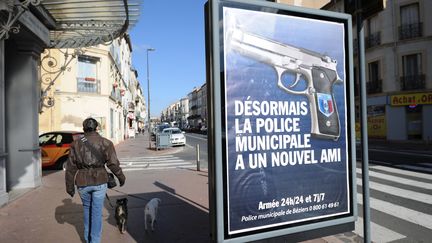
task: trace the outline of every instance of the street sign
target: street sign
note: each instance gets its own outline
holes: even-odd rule
[[[207,23],[207,49],[209,112],[209,151],[210,201],[212,218],[214,222],[213,238],[219,242],[242,242],[323,229],[318,235],[335,234],[329,228],[347,224],[351,227],[356,217],[355,149],[354,134],[351,28],[351,17],[345,14],[301,8],[261,1],[231,1],[215,0],[210,2]]]

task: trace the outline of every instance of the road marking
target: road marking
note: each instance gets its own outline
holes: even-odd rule
[[[205,141],[207,141],[207,138],[205,138],[193,135],[187,134],[187,136],[189,136],[193,138],[199,139]]]
[[[425,203],[432,204],[432,196],[427,194],[412,191],[398,188],[396,187],[380,184],[375,182],[369,181],[369,187],[372,189],[380,191],[389,194],[409,199],[414,200]],[[357,178],[357,185],[363,186],[362,185],[362,180],[361,178]]]
[[[139,171],[156,170],[165,170],[174,169],[185,168],[183,169],[192,168],[196,168],[196,166],[194,165],[187,165],[183,166],[166,166],[162,168],[161,167],[157,167],[139,168],[122,168],[123,171]]]
[[[142,160],[159,160],[175,158],[178,158],[172,155],[166,155],[164,156],[157,156],[141,157],[143,156],[137,157],[129,157],[119,158],[120,161],[137,160],[135,159]]]
[[[369,171],[369,175],[374,177],[403,184],[407,184],[406,185],[418,187],[426,189],[432,189],[432,183],[419,182],[417,181],[412,180],[394,176],[388,175],[382,173],[371,171]],[[357,168],[356,171],[361,174],[362,172],[360,168]]]
[[[427,228],[432,230],[432,219],[431,215],[420,212],[410,209],[391,203],[370,197],[370,206],[374,209],[393,216],[401,219]],[[359,204],[362,204],[363,196],[358,193],[357,195]]]
[[[427,168],[418,166],[408,165],[398,165],[399,168],[404,168],[409,169],[418,170],[430,173],[432,173],[432,168]]]
[[[375,165],[369,167],[372,169],[378,169],[378,170],[390,172],[395,173],[402,175],[412,176],[425,179],[432,179],[432,175],[424,173],[419,172],[415,172],[404,170],[399,169],[391,167]]]
[[[180,168],[193,168],[196,166],[189,161],[186,161],[177,157],[170,155],[165,156],[141,157],[134,157],[120,158],[120,165],[123,171],[152,170],[171,169]]]
[[[369,148],[370,151],[385,152],[389,153],[390,152],[392,154],[409,155],[415,155],[419,157],[423,157],[432,158],[432,155],[430,154],[422,154],[417,152],[413,153],[415,152],[405,152],[397,151],[393,151],[378,149],[371,149]]]
[[[163,167],[169,165],[189,165],[192,163],[186,162],[168,162],[164,163],[158,163],[156,164],[152,163],[148,163],[150,168],[150,166],[153,167]],[[131,165],[126,166],[128,167],[143,167],[143,165],[139,164],[133,164]]]
[[[407,237],[403,235],[389,229],[385,227],[379,225],[373,222],[370,222],[371,236],[373,242],[389,242],[405,238]],[[360,236],[364,238],[363,231],[364,233],[363,223],[363,219],[362,217],[358,217],[358,219],[355,223],[355,228],[354,232]]]
[[[126,164],[133,163],[138,164],[155,163],[163,163],[168,161],[170,162],[174,162],[185,161],[181,159],[172,159],[168,160],[166,159],[164,160],[133,160],[125,162],[121,161],[120,160],[120,164]]]

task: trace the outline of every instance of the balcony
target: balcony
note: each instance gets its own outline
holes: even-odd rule
[[[380,32],[370,33],[365,39],[365,48],[370,48],[381,44],[381,38],[380,40],[381,34]]]
[[[111,98],[115,101],[119,103],[121,102],[121,97],[120,90],[118,88],[114,88],[111,90],[110,97]]]
[[[421,75],[417,75],[403,76],[401,78],[401,90],[418,90],[425,89],[425,75],[423,74],[419,74]]]
[[[422,35],[422,23],[412,23],[414,24],[409,24],[401,25],[399,28],[399,38],[400,40],[404,40],[414,38],[423,36]]]
[[[100,92],[100,80],[98,79],[86,77],[84,78],[77,78],[77,90],[78,92],[95,93],[99,94]]]
[[[367,92],[368,94],[372,94],[381,93],[382,91],[382,80],[380,79],[376,80],[373,80],[366,83],[367,85]]]

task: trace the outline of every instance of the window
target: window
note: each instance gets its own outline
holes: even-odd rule
[[[410,76],[419,75],[421,72],[421,54],[411,54],[413,55],[409,55],[403,56],[403,72],[404,76]]]
[[[49,134],[45,134],[39,137],[39,142],[40,146],[50,145],[54,145],[62,142],[62,135],[60,134],[55,134],[51,133]]]
[[[72,134],[62,134],[63,136],[61,142],[63,144],[68,144],[72,143],[74,139],[73,138]]]
[[[410,106],[407,106],[406,109],[407,129],[408,140],[409,139],[421,139],[422,137],[422,129],[423,125],[422,120],[422,105],[414,105]]]
[[[425,89],[425,78],[423,74],[422,73],[422,57],[420,53],[416,54],[414,54],[406,55],[402,57],[402,69],[403,75],[401,79],[402,90]]]
[[[44,145],[55,144],[54,134],[44,134],[39,137],[39,142],[40,146]]]
[[[374,81],[379,80],[379,63],[380,62],[377,61],[369,63],[369,82],[373,82]]]
[[[400,17],[401,23],[399,31],[399,36],[400,40],[413,38],[422,36],[422,24],[420,23],[419,12],[419,7],[418,3],[412,3],[414,4],[404,5],[406,6],[401,6],[400,11]]]
[[[367,89],[368,93],[378,93],[382,92],[382,81],[380,76],[379,67],[379,61],[375,61],[368,64],[368,71]]]
[[[366,35],[365,42],[366,48],[370,48],[381,44],[380,34],[379,27],[379,21],[378,16],[373,16],[375,17],[372,17],[367,20],[366,29]]]
[[[99,80],[97,80],[97,68],[96,70],[97,65],[96,64],[98,59],[96,58],[91,57],[87,56],[80,56],[78,59],[78,72],[77,81],[78,89],[77,87],[78,92],[98,93],[100,92],[99,85]]]

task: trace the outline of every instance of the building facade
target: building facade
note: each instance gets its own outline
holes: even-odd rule
[[[180,104],[179,123],[179,127],[182,129],[186,128],[189,126],[188,119],[187,119],[189,115],[189,101],[187,97],[183,97],[185,98],[180,99]]]
[[[368,133],[370,138],[377,138],[389,140],[405,141],[409,140],[428,141],[432,140],[432,129],[430,125],[432,121],[432,17],[427,11],[432,8],[432,1],[424,0],[397,0],[393,1],[383,0],[384,10],[370,17],[364,21],[365,45],[365,74],[367,89]],[[323,8],[333,11],[344,11],[343,1],[333,1]],[[355,62],[355,77],[358,71],[358,64]],[[355,33],[354,43],[356,47],[357,38]],[[356,25],[352,31],[356,32]],[[354,48],[354,55],[358,50]],[[356,83],[358,88],[358,81],[356,77]]]
[[[130,41],[128,37],[115,40],[110,46],[101,45],[94,47],[83,48],[78,56],[70,62],[65,71],[54,83],[46,95],[53,98],[52,107],[44,107],[40,116],[40,132],[67,130],[82,131],[82,121],[88,117],[94,117],[100,124],[99,133],[117,143],[128,137],[135,136],[138,126],[136,118],[136,101],[142,101],[142,98],[137,98],[137,72],[131,69],[131,54]],[[64,63],[64,53],[72,50],[49,49],[42,58],[42,80],[52,80],[53,76],[58,74],[54,70],[62,67],[49,66],[45,67],[45,63],[54,60],[58,63]],[[42,83],[42,89],[48,87]]]
[[[194,88],[188,95],[187,97],[189,102],[189,115],[187,118],[190,130],[191,129],[198,129],[199,127],[199,123],[200,115],[198,112],[198,94],[199,88]]]

